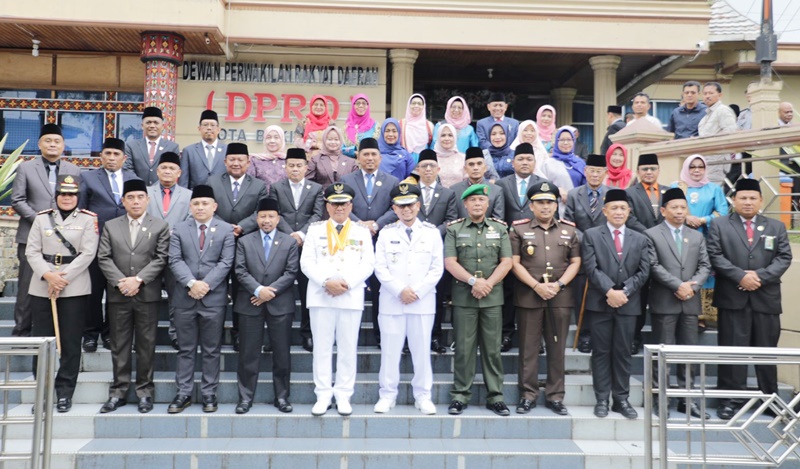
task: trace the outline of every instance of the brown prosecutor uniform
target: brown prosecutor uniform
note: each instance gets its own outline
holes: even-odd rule
[[[550,324],[545,309],[547,302],[523,282],[517,282],[514,292],[514,299],[518,314],[520,351],[518,386],[520,390],[520,398],[536,401],[538,396],[539,347],[543,332],[547,349],[547,377],[545,391],[547,401],[562,401],[564,396],[565,344],[574,302],[570,283],[548,302],[555,325]],[[552,268],[550,281],[555,282],[564,274],[572,258],[580,257],[580,245],[575,227],[568,222],[555,220],[546,229],[535,218],[519,220],[514,223],[509,232],[513,256],[520,256],[520,262],[534,279],[541,282],[548,266]],[[559,342],[554,342],[554,332]]]

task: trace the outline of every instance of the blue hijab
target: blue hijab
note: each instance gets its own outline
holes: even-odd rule
[[[488,137],[490,141],[488,151],[492,158],[496,170],[501,178],[514,173],[512,163],[514,156],[514,152],[510,147],[512,141],[508,138],[509,134],[509,125],[504,121],[499,122],[494,122],[490,128]],[[506,141],[501,147],[496,147],[491,141],[491,133],[495,127],[500,127],[506,136]]]
[[[401,145],[402,140],[401,127],[398,120],[393,118],[388,118],[383,122],[378,138],[379,150],[382,157],[380,165],[380,170],[391,174],[401,180],[405,179],[411,172],[414,168],[414,160],[410,153]],[[384,132],[388,124],[392,124],[396,127],[398,134],[398,138],[396,144],[388,144],[384,138]]]
[[[558,141],[562,133],[569,133],[574,143],[575,139],[574,134],[569,130],[565,128],[561,128],[556,133],[555,138],[555,142],[553,146],[553,150],[552,157],[562,162],[565,166],[573,182],[575,188],[586,184],[585,174],[584,176],[585,161],[579,157],[574,152],[574,144],[573,149],[570,153],[565,153],[561,152],[558,146]]]

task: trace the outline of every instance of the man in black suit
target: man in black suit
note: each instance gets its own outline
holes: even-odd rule
[[[417,217],[422,221],[430,223],[438,228],[442,237],[444,237],[448,223],[458,218],[457,207],[457,199],[454,192],[437,181],[440,170],[436,154],[433,150],[425,149],[420,154],[417,169],[419,176],[419,184],[422,195],[422,203]],[[442,335],[441,325],[445,314],[444,302],[449,294],[449,289],[452,279],[446,271],[436,286],[436,310],[431,339],[431,350],[441,354],[446,353],[445,339]]]
[[[158,107],[146,107],[143,112],[142,119],[142,128],[144,138],[127,142],[125,149],[126,159],[124,165],[124,169],[132,171],[149,186],[158,182],[156,171],[161,154],[168,152],[181,153],[178,144],[173,141],[166,139],[162,136],[164,125],[163,113]]]
[[[629,403],[631,354],[631,341],[637,315],[641,314],[639,306],[640,289],[647,279],[650,271],[650,261],[647,250],[648,242],[645,236],[625,226],[630,210],[627,194],[621,189],[611,189],[606,193],[603,210],[607,220],[606,224],[588,230],[584,233],[581,252],[589,285],[586,303],[587,313],[592,322],[592,352],[591,365],[594,390],[597,402],[593,413],[598,417],[607,417],[609,409],[609,396],[613,397],[614,403],[611,409],[629,419],[636,419],[637,413]]]
[[[605,155],[612,143],[610,139],[610,136],[625,128],[626,124],[622,116],[622,106],[610,105],[607,108],[607,121],[608,125],[607,132],[601,144],[601,154]]]
[[[631,205],[631,227],[642,234],[648,229],[663,223],[664,218],[660,211],[662,194],[666,191],[667,187],[658,185],[658,178],[660,170],[657,154],[642,154],[639,158],[637,170],[638,183],[626,189]],[[648,294],[650,282],[648,281],[641,289],[640,299],[641,314],[637,319],[632,346],[632,354],[638,354],[643,342],[641,329],[645,326],[648,301]]]
[[[709,228],[708,252],[716,277],[713,305],[719,308],[718,339],[719,346],[734,346],[777,347],[781,329],[781,278],[791,264],[792,254],[785,227],[781,222],[758,214],[763,202],[759,182],[752,179],[741,179],[736,183],[733,199],[734,213],[713,220]],[[742,365],[719,365],[718,388],[729,390],[746,390],[747,367]],[[760,391],[765,394],[778,393],[777,368],[773,365],[757,365],[756,372]],[[732,418],[745,401],[739,399],[723,400],[717,410],[717,415],[724,420]]]
[[[471,186],[477,184],[486,184],[489,188],[489,208],[487,214],[488,217],[500,220],[504,220],[505,208],[503,191],[500,187],[485,180],[484,176],[486,171],[486,161],[482,150],[477,147],[471,147],[466,150],[464,167],[467,178],[462,181],[451,186],[450,189],[454,192],[457,199],[461,197],[465,190]],[[457,202],[458,218],[466,218],[470,216],[463,204]]]
[[[212,110],[204,110],[201,114],[198,129],[202,140],[190,145],[183,149],[180,160],[181,174],[178,182],[180,186],[191,189],[197,185],[205,184],[210,176],[223,174],[226,170],[224,161],[227,145],[219,140],[220,127],[217,113]]]
[[[280,216],[277,228],[280,232],[285,233],[295,240],[299,248],[302,248],[309,225],[322,219],[324,207],[323,190],[320,184],[305,179],[307,167],[307,160],[305,150],[297,148],[292,148],[287,151],[285,163],[285,170],[288,177],[271,185],[269,192],[269,198],[275,200],[278,204]],[[301,301],[301,325],[302,347],[309,352],[313,351],[313,340],[311,331],[309,313],[306,303],[306,295],[308,283],[308,278],[298,270],[297,278],[298,288]]]
[[[505,216],[504,220],[508,226],[512,226],[516,221],[525,219],[530,220],[533,216],[527,194],[528,188],[535,184],[548,181],[534,174],[536,161],[532,145],[528,143],[522,143],[515,148],[514,158],[512,162],[514,173],[495,182],[502,190],[504,200]],[[515,275],[509,275],[504,280],[503,284],[504,294],[503,317],[503,336],[501,344],[501,351],[505,352],[511,349],[513,336],[516,331],[515,320],[514,292],[517,282]]]
[[[256,211],[259,201],[268,195],[265,183],[245,173],[249,164],[249,154],[247,145],[242,143],[232,143],[227,146],[225,158],[226,173],[219,175],[213,175],[209,177],[207,183],[213,190],[217,204],[216,216],[233,226],[236,239],[257,230]],[[238,315],[233,312],[232,317],[233,326],[231,332],[231,340],[234,350],[239,351],[238,326]],[[238,283],[234,275],[231,280],[231,298],[236,299]]]
[[[88,210],[97,214],[98,228],[101,234],[106,222],[125,214],[121,195],[124,182],[133,179],[138,179],[134,172],[122,169],[126,159],[124,142],[116,138],[106,138],[100,156],[102,167],[83,173],[79,202],[79,208]],[[106,281],[95,257],[89,268],[92,284],[92,292],[90,298],[90,307],[85,316],[85,326],[83,334],[83,351],[88,352],[96,352],[98,344],[98,339],[102,337],[104,347],[110,350],[109,326],[103,315],[108,311],[103,305],[103,296],[106,290]]]
[[[239,400],[235,410],[237,414],[247,413],[252,405],[258,379],[259,367],[265,320],[272,347],[273,361],[272,369],[274,396],[273,405],[281,412],[287,413],[294,410],[288,400],[289,395],[291,363],[290,348],[292,320],[295,309],[295,299],[292,287],[299,269],[299,246],[295,239],[275,228],[282,222],[279,203],[273,197],[259,201],[257,216],[260,230],[243,237],[237,245],[235,271],[241,285],[234,308],[239,315],[242,326],[240,354],[237,373],[239,385]]]
[[[361,140],[357,157],[360,169],[343,177],[341,181],[355,190],[355,196],[352,201],[351,219],[358,221],[363,226],[369,229],[373,239],[373,247],[377,239],[378,231],[388,224],[398,220],[392,208],[390,192],[399,182],[394,176],[379,170],[381,159],[380,149],[377,140],[369,137]],[[369,280],[369,287],[371,292],[373,331],[377,345],[380,347],[380,331],[378,320],[380,283],[373,273]]]

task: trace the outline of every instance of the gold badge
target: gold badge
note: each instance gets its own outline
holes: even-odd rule
[[[561,233],[563,235],[567,235],[568,233],[568,231],[566,230],[562,230]]]
[[[344,185],[340,183],[341,184],[334,184],[334,191],[336,194],[340,194],[343,193],[343,187]]]
[[[484,195],[488,195],[489,191],[488,186],[484,186],[483,191]]]
[[[70,184],[74,183],[74,180],[72,176],[69,175],[65,177],[64,182],[68,184]]]
[[[548,192],[550,191],[549,184],[545,182],[540,186],[540,190],[543,192]]]
[[[529,255],[533,255],[534,253],[534,247],[530,245],[527,248],[527,254]]]
[[[401,184],[398,186],[399,192],[400,190],[401,195],[407,195],[408,193],[408,184]]]
[[[493,232],[495,231],[493,227],[493,226],[490,225],[488,228],[487,232]]]
[[[48,229],[46,230],[45,231],[45,236],[48,237],[52,236],[54,234],[53,230]]]

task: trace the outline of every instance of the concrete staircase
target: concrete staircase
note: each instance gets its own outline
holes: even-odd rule
[[[263,355],[255,405],[247,415],[234,415],[237,398],[236,373],[238,354],[228,346],[223,346],[222,372],[218,395],[220,407],[216,413],[204,414],[198,404],[175,416],[165,411],[175,394],[174,375],[176,352],[168,345],[166,301],[161,305],[156,364],[156,407],[150,414],[139,414],[133,404],[108,414],[98,413],[112,379],[110,353],[101,347],[96,353],[84,354],[72,412],[54,415],[53,468],[247,468],[251,467],[342,468],[490,468],[494,467],[623,469],[644,467],[644,425],[642,417],[642,356],[635,359],[630,400],[640,413],[639,419],[631,422],[614,413],[603,419],[594,418],[589,356],[567,349],[566,403],[570,416],[557,416],[541,405],[523,417],[513,412],[517,399],[518,348],[503,354],[505,402],[512,408],[511,417],[499,417],[482,407],[486,398],[479,366],[471,405],[459,418],[447,415],[454,354],[432,355],[434,375],[433,397],[438,414],[424,417],[413,406],[410,382],[412,370],[410,356],[404,356],[398,406],[387,414],[374,414],[371,409],[378,397],[379,350],[372,344],[371,323],[363,322],[358,355],[358,373],[351,417],[341,418],[333,408],[324,417],[312,417],[310,410],[315,400],[311,370],[311,354],[299,347],[299,306],[293,329],[291,401],[295,412],[284,415],[272,407],[271,354]],[[16,283],[11,281],[0,299],[0,337],[11,336]],[[724,454],[743,454],[744,450],[727,434],[709,434],[708,451]],[[7,429],[7,447],[9,451],[30,447],[31,426],[17,425]],[[33,395],[25,393],[11,393],[12,415],[29,415]],[[32,379],[29,359],[12,359],[10,373]],[[677,432],[670,435],[670,446],[680,450],[686,437]],[[700,338],[703,345],[716,345],[716,333],[709,331]],[[761,441],[773,441],[764,425],[754,431]],[[782,385],[781,392],[787,399],[792,389]],[[6,463],[6,468],[27,467],[23,464]],[[364,321],[371,316],[368,304]],[[572,344],[573,326],[567,344]],[[544,357],[539,368],[546,369]]]

